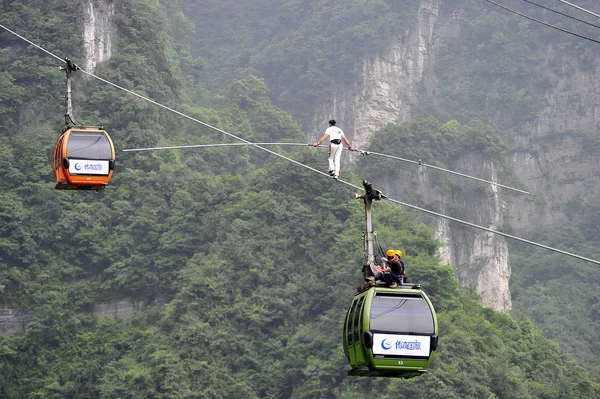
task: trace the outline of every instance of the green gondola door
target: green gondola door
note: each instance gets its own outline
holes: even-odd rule
[[[344,346],[346,353],[347,359],[353,359],[358,363],[366,364],[366,358],[361,341],[364,301],[365,300],[364,296],[357,296],[353,301],[351,306],[348,311],[345,322],[344,335]]]

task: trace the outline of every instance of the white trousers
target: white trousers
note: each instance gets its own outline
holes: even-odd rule
[[[330,142],[329,149],[329,155],[328,159],[329,165],[329,171],[334,171],[335,176],[340,176],[340,164],[343,147],[343,143],[335,144]]]

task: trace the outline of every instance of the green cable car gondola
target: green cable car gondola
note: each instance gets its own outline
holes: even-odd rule
[[[373,188],[372,184],[364,179],[365,194],[361,195],[355,194],[354,199],[364,199],[366,229],[363,234],[365,247],[366,261],[363,265],[363,273],[365,281],[353,299],[345,317],[343,342],[345,354],[351,367],[347,375],[356,376],[413,378],[426,372],[431,362],[438,343],[438,330],[437,319],[434,308],[430,300],[419,284],[405,285],[393,288],[381,281],[376,280],[375,260],[373,250],[373,239],[376,235],[372,227],[371,206],[373,200],[378,201],[386,197],[380,191]]]
[[[345,354],[351,367],[347,375],[358,376],[411,378],[425,373],[432,360],[438,341],[438,328],[436,314],[431,302],[419,285],[410,285],[397,288],[381,287],[375,286],[356,294],[346,315],[344,326],[344,344]]]

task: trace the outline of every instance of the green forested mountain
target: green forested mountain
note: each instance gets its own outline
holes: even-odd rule
[[[75,116],[81,123],[105,125],[118,150],[117,168],[109,186],[99,193],[55,191],[49,160],[63,121],[64,74],[57,69],[60,62],[8,33],[0,34],[0,306],[29,309],[33,319],[22,334],[0,337],[0,398],[363,398],[369,396],[388,398],[597,398],[600,392],[597,381],[563,346],[543,335],[531,320],[484,310],[473,291],[459,287],[452,268],[439,265],[433,232],[409,212],[385,201],[373,204],[374,222],[383,243],[403,249],[410,278],[424,286],[439,313],[440,345],[429,374],[414,380],[349,378],[341,344],[343,315],[361,279],[363,214],[362,204],[352,199],[351,189],[252,147],[239,147],[123,154],[125,148],[232,141],[221,134],[80,73],[74,76]],[[115,22],[119,35],[118,51],[93,73],[110,81],[250,141],[306,142],[305,134],[289,113],[274,105],[270,97],[283,98],[283,75],[275,93],[259,75],[245,74],[209,83],[202,80],[203,55],[193,51],[194,30],[209,29],[178,11],[179,4],[141,0],[124,0],[115,7]],[[82,55],[81,26],[67,22],[82,17],[80,4],[72,1],[1,1],[0,22],[54,53],[77,61]],[[348,7],[337,1],[326,3],[340,15],[361,15],[370,6],[372,18],[358,28],[347,23],[351,32],[330,28],[348,41],[361,33],[368,47],[377,36],[389,33],[381,24],[399,4],[357,2]],[[450,133],[449,141],[477,149],[502,150],[504,144],[492,134],[482,137],[474,134],[478,121],[460,128],[431,119],[419,119],[413,127],[435,136],[438,128]],[[301,2],[288,1],[273,7],[258,1],[253,7],[209,1],[204,8],[219,16],[219,11],[257,13],[275,8],[308,13],[306,29],[316,29],[325,17]],[[125,324],[92,314],[94,304],[126,300],[146,305]],[[282,52],[276,57],[261,57],[283,73],[278,63],[293,64],[286,51],[297,51],[300,58],[312,52],[283,39],[294,36],[277,29],[282,20],[268,23]],[[276,148],[278,152],[319,170],[325,166],[324,153],[313,149]],[[244,39],[252,26],[250,19],[228,19]],[[320,95],[314,86],[306,85],[306,98]],[[451,157],[456,148],[431,148]],[[347,179],[358,184],[363,177],[349,173]],[[207,56],[220,51],[208,45]]]
[[[521,17],[485,1],[447,0],[430,3],[438,7],[441,31],[436,38],[434,74],[436,85],[430,97],[424,88],[414,109],[424,115],[427,123],[395,123],[373,134],[372,150],[388,153],[391,148],[403,157],[448,167],[450,161],[471,150],[494,160],[507,159],[533,148],[531,156],[539,163],[539,151],[557,151],[581,169],[597,165],[598,131],[595,120],[576,129],[566,129],[562,120],[548,120],[556,98],[550,98],[553,89],[560,88],[556,96],[568,96],[569,115],[574,119],[589,118],[595,107],[585,107],[592,99],[559,82],[572,75],[585,82],[582,86],[593,87],[598,73],[597,44]],[[185,0],[183,9],[197,25],[195,50],[204,54],[207,75],[237,76],[250,70],[268,81],[272,101],[301,118],[313,105],[313,101],[304,101],[306,88],[310,87],[309,93],[331,93],[332,87],[354,79],[360,62],[351,62],[374,55],[417,20],[419,2],[380,1],[376,2],[353,2],[351,8],[338,1],[304,3],[292,1],[270,2],[256,1],[247,10],[226,5],[203,7],[193,0]],[[596,369],[600,362],[596,348],[598,317],[594,312],[599,271],[597,267],[509,241],[512,267],[511,290],[515,313],[531,317],[547,334],[573,353],[582,365]],[[597,243],[600,238],[596,226],[598,204],[593,191],[585,190],[566,203],[547,204],[547,212],[564,214],[567,221],[551,227],[543,223],[545,214],[532,224],[527,238],[594,259],[600,259]],[[562,2],[540,5],[529,2],[497,2],[518,12],[578,35],[598,40],[597,22],[594,17]],[[388,162],[360,162],[361,177],[383,174],[395,178],[400,177],[397,166]],[[548,176],[548,169],[540,166],[540,175],[555,181],[544,185],[543,191],[572,191],[569,183],[582,179],[571,171],[563,178]],[[580,0],[576,6],[598,13],[598,1]],[[229,41],[231,26],[227,21],[235,21],[236,32],[244,32],[244,40]],[[501,180],[525,189],[509,169]],[[570,154],[568,148],[574,141],[582,147],[582,154]],[[422,206],[431,205],[428,198],[411,198],[411,203]],[[550,131],[534,138],[525,137],[528,133],[543,130],[546,122]],[[464,216],[464,207],[456,204],[451,215],[458,217]],[[514,233],[510,214],[502,231]],[[593,185],[598,172],[594,170],[584,185]],[[352,23],[359,12],[366,16],[362,24]],[[454,184],[441,177],[435,182],[445,187]],[[344,32],[342,39],[329,32],[333,27]],[[244,17],[252,15],[262,9],[266,18]],[[443,33],[453,28],[461,33],[444,37]],[[289,66],[278,60],[296,59]],[[570,19],[551,10],[578,18]],[[411,192],[411,186],[404,185],[404,191]],[[544,202],[539,196],[531,201]],[[321,44],[312,45],[318,37]]]
[[[511,261],[513,274],[511,278],[511,292],[513,303],[513,315],[519,319],[526,316],[531,318],[547,337],[560,343],[563,348],[574,355],[578,362],[597,376],[599,360],[595,344],[598,337],[598,297],[596,293],[599,282],[598,266],[526,244],[511,242]],[[498,159],[505,155],[507,148],[505,140],[496,133],[492,127],[476,119],[462,126],[455,120],[443,123],[433,118],[416,117],[413,121],[389,125],[375,136],[370,145],[371,150],[385,152],[387,148],[403,148],[405,156],[411,160],[422,156],[426,159],[432,159],[442,165],[450,164],[466,150],[484,154],[489,159]],[[568,204],[568,212],[572,224],[560,226],[553,230],[538,228],[531,240],[557,248],[567,248],[574,253],[598,260],[600,254],[595,243],[598,237],[597,224],[597,203],[586,204],[582,202]],[[402,181],[405,187],[409,188],[416,184],[414,179],[406,179],[407,172],[394,164],[377,159],[362,159],[358,167],[368,179],[374,179],[382,174],[393,180]],[[457,182],[440,175],[435,175],[433,184],[448,193],[457,192]],[[418,197],[418,204],[427,209],[435,209],[439,204],[433,199]],[[452,206],[451,215],[465,219],[465,208],[457,204]],[[502,180],[509,183],[513,177],[512,173],[505,173]],[[510,232],[510,223],[500,229]]]
[[[241,4],[235,1],[202,2],[193,0],[183,0],[183,10],[196,25],[196,40],[193,45],[194,51],[206,59],[206,74],[210,88],[219,91],[226,85],[227,80],[250,73],[263,77],[270,87],[270,97],[280,106],[300,116],[306,117],[311,105],[318,99],[327,95],[335,85],[353,82],[360,71],[358,60],[366,54],[371,54],[384,48],[391,40],[394,35],[407,29],[417,14],[418,2],[407,0],[381,0],[369,1],[355,0],[283,1],[261,0]]]

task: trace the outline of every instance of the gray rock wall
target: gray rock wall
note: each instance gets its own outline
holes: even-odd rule
[[[511,167],[534,195],[528,198],[519,198],[510,204],[511,224],[520,231],[528,232],[537,225],[551,226],[569,222],[569,217],[564,213],[564,208],[569,201],[584,202],[594,201],[600,196],[600,187],[597,183],[600,172],[600,157],[595,147],[600,143],[600,69],[597,55],[588,55],[586,49],[579,58],[558,58],[553,50],[549,49],[542,69],[548,74],[554,83],[545,95],[546,105],[535,122],[522,134],[514,133],[514,150],[510,157]],[[581,65],[585,57],[593,57],[593,67]]]
[[[333,117],[337,118],[338,124],[352,141],[354,146],[360,148],[372,133],[389,123],[398,120],[408,120],[411,116],[411,103],[416,100],[416,95],[430,61],[434,32],[439,14],[439,0],[422,0],[415,28],[408,31],[404,36],[400,37],[385,51],[367,58],[363,61],[361,78],[351,86],[332,92],[332,98],[321,104],[315,106],[312,120],[309,124],[308,131],[315,138],[320,137],[327,126],[327,121]]]
[[[22,333],[27,325],[28,325],[32,318],[30,313],[25,309],[13,309],[6,307],[0,307],[0,336],[12,335]]]
[[[417,21],[411,29],[395,40],[387,50],[363,60],[362,77],[351,86],[334,91],[331,98],[315,107],[314,115],[308,129],[315,139],[321,136],[328,118],[335,117],[355,147],[361,148],[370,136],[389,123],[399,120],[403,121],[410,120],[413,106],[425,96],[432,93],[436,83],[433,71],[435,63],[435,47],[441,37],[447,38],[458,35],[460,31],[460,9],[441,19],[440,12],[441,0],[421,0]],[[455,266],[460,284],[474,284],[485,305],[500,311],[510,311],[511,307],[509,284],[511,272],[506,241],[503,237],[487,232],[470,228],[461,228],[456,224],[443,219],[429,220],[436,230],[437,238],[445,244],[440,253],[443,262]],[[426,171],[413,178],[408,175],[401,181],[384,181],[377,187],[389,196],[410,203],[410,199],[426,198],[429,203],[436,203],[438,208],[432,210],[480,225],[493,230],[501,230],[508,205],[501,192],[491,185],[481,192],[481,186],[466,186],[454,191],[451,199],[429,182],[433,180],[428,173],[439,173]],[[493,181],[499,181],[497,168],[492,162],[476,157],[466,157],[451,168],[455,171]],[[458,203],[465,211],[460,215],[452,214],[450,208],[455,209]],[[407,199],[404,192],[409,186],[414,195]],[[349,155],[345,154],[345,161],[349,161]]]
[[[83,38],[84,44],[85,63],[84,70],[91,73],[98,64],[109,59],[116,49],[116,30],[113,24],[113,19],[115,12],[115,5],[113,0],[85,0],[83,4],[84,10]]]
[[[134,302],[127,300],[94,304],[92,312],[96,317],[110,317],[124,324],[129,322],[134,312],[141,312],[150,307],[161,309],[164,307],[164,303],[160,301],[149,305],[143,302]],[[23,333],[28,324],[32,321],[32,315],[31,311],[24,309],[0,307],[0,336],[5,336],[19,334]]]
[[[527,239],[538,227],[549,227],[572,222],[569,212],[570,204],[597,202],[600,197],[600,185],[596,183],[600,174],[600,138],[600,61],[592,48],[583,48],[578,57],[562,57],[551,47],[544,51],[545,64],[540,67],[553,83],[545,94],[545,106],[534,122],[521,131],[504,131],[512,148],[505,162],[520,183],[531,195],[506,195],[489,187],[482,191],[453,188],[451,200],[436,190],[427,172],[414,179],[409,176],[402,182],[388,181],[380,189],[397,199],[412,203],[409,198],[402,198],[403,190],[416,188],[421,198],[440,207],[436,211],[496,230],[506,231],[505,218],[514,234]],[[415,103],[435,100],[436,79],[434,71],[436,47],[440,40],[459,36],[463,10],[455,9],[449,14],[440,15],[444,0],[421,0],[418,18],[411,29],[397,39],[386,51],[369,56],[363,61],[362,78],[351,86],[334,91],[331,98],[316,106],[313,119],[307,124],[309,134],[320,135],[328,118],[335,117],[355,146],[361,148],[369,137],[390,122],[410,120]],[[440,252],[441,259],[456,268],[459,281],[463,284],[474,284],[486,305],[505,312],[511,309],[509,283],[511,273],[507,242],[500,236],[468,228],[457,228],[457,224],[441,219],[428,219],[429,223],[436,229],[436,235],[445,245]],[[451,168],[459,172],[498,181],[501,174],[491,162],[467,157]],[[352,157],[345,153],[345,162],[351,161]],[[457,214],[458,207],[466,211]]]

